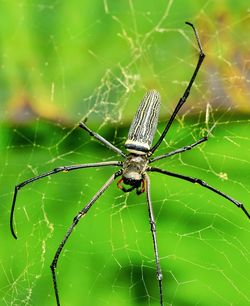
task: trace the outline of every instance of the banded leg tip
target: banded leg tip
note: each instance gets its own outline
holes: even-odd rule
[[[14,231],[12,229],[11,232],[12,236],[16,241],[17,239],[17,237]]]
[[[193,27],[194,27],[193,24],[187,21],[184,23],[190,26]]]
[[[241,205],[237,206],[242,209],[242,210],[248,218],[249,220],[250,218],[250,214],[249,213],[242,203],[239,204]]]

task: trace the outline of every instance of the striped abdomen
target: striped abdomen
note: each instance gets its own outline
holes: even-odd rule
[[[129,130],[128,137],[125,143],[125,146],[128,151],[139,154],[143,154],[149,151],[151,147],[153,140],[157,127],[158,120],[160,108],[160,95],[156,90],[152,90],[146,93],[139,107],[133,120]]]

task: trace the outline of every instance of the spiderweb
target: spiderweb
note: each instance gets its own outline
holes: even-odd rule
[[[29,4],[22,2],[20,16],[28,23],[25,7],[45,18],[64,12],[64,29],[68,34],[68,38],[61,47],[58,32],[49,38],[59,69],[57,79],[45,77],[48,93],[42,91],[42,102],[31,94],[23,94],[25,102],[19,105],[13,101],[3,112],[9,123],[2,124],[3,136],[1,143],[1,201],[3,205],[1,228],[3,235],[0,263],[1,269],[0,293],[1,305],[55,305],[54,291],[49,267],[58,246],[76,214],[92,197],[116,169],[91,169],[55,175],[26,186],[18,195],[15,222],[18,241],[10,237],[8,220],[14,185],[58,166],[120,159],[114,153],[92,139],[76,126],[78,122],[88,117],[88,126],[122,149],[131,119],[142,97],[149,88],[156,88],[162,95],[161,118],[156,137],[160,135],[166,121],[186,86],[198,57],[193,33],[183,22],[187,20],[195,22],[207,57],[187,102],[157,153],[161,154],[192,143],[208,134],[209,141],[183,154],[159,161],[155,165],[173,172],[200,178],[245,204],[250,210],[249,157],[249,16],[245,1],[231,2],[226,0],[219,8],[213,0],[188,5],[177,0],[155,3],[124,1],[121,5],[104,0],[101,6],[83,5],[82,10],[88,9],[90,16],[81,31],[66,20],[79,15],[79,7],[68,6],[63,2]],[[159,253],[164,277],[164,300],[166,305],[249,305],[250,270],[249,223],[245,215],[231,203],[201,187],[182,181],[152,173],[151,178],[153,205],[157,228]],[[146,204],[145,195],[123,194],[114,183],[97,202],[84,219],[80,221],[65,247],[58,262],[57,275],[60,296],[62,305],[159,305],[153,248]],[[84,50],[88,54],[83,75],[81,63],[74,62],[74,54],[86,35],[93,37],[98,32],[98,39],[103,35],[102,28],[111,34],[97,44],[89,43]],[[45,73],[43,66],[49,66],[51,58],[45,53],[37,72]],[[34,19],[32,24],[41,32],[46,27]],[[66,79],[73,73],[77,73],[77,79]],[[91,65],[99,66],[99,71],[91,71]],[[66,57],[72,58],[72,70]],[[97,17],[94,8],[102,13]],[[59,47],[69,53],[63,55]],[[120,52],[108,52],[116,49]]]

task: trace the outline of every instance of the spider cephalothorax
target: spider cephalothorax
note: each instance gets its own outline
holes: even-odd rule
[[[123,164],[122,177],[118,182],[117,185],[121,190],[125,192],[129,192],[135,189],[137,194],[141,194],[145,191],[144,174],[146,171],[148,163],[148,159],[146,155],[138,155],[131,153],[127,155],[125,160]],[[122,182],[123,183],[132,187],[128,188],[127,188],[122,185]]]

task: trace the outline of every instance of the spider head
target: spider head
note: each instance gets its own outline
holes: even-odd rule
[[[140,187],[142,179],[141,174],[134,172],[124,173],[122,180],[123,178],[123,183],[127,185],[131,185],[129,186],[136,188]]]
[[[127,155],[125,162],[124,160],[122,178],[118,181],[117,185],[121,190],[125,192],[129,192],[135,189],[137,194],[141,194],[144,190],[144,179],[143,174],[146,170],[147,164],[148,163],[146,155],[140,155],[134,154],[130,153],[132,154]],[[123,185],[129,185],[130,187],[126,187]]]
[[[144,192],[144,181],[140,173],[136,172],[127,172],[129,173],[124,173],[122,178],[118,181],[117,185],[119,189],[120,189],[124,192],[129,192],[135,189],[136,189],[136,192],[138,195]],[[131,186],[128,188],[124,187],[123,184]]]

